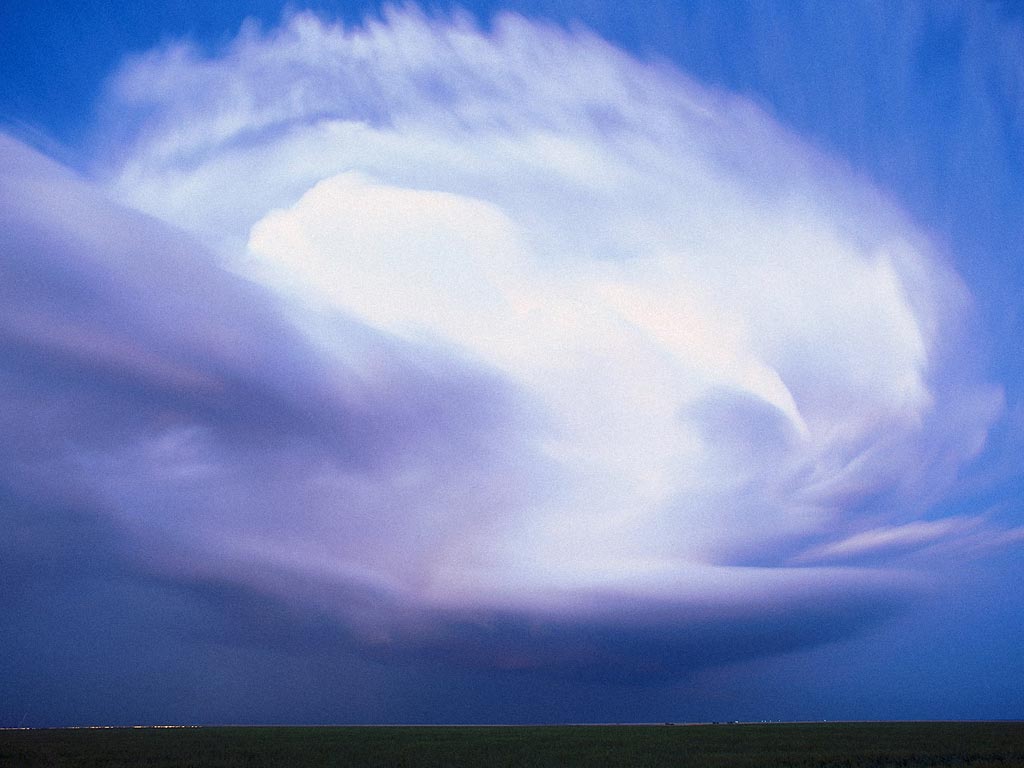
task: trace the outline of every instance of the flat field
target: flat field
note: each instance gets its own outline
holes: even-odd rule
[[[1024,722],[866,723],[468,727],[242,727],[0,730],[0,767],[59,766],[177,768],[223,768],[275,766],[655,766],[808,768],[822,766],[858,768],[955,766],[977,768],[1024,766]]]

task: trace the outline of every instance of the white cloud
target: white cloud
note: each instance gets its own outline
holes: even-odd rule
[[[908,550],[917,550],[953,535],[969,533],[983,522],[980,518],[948,518],[932,521],[916,521],[900,525],[885,526],[859,532],[841,540],[818,546],[800,554],[795,560],[799,562],[830,561],[840,561]]]
[[[666,66],[636,61],[596,38],[503,15],[486,35],[464,19],[436,20],[403,10],[358,30],[330,26],[304,13],[267,35],[250,28],[215,59],[179,45],[129,61],[109,86],[107,110],[128,150],[110,158],[108,187],[119,199],[193,232],[244,274],[278,292],[308,336],[343,357],[347,338],[333,330],[333,313],[497,372],[543,415],[533,446],[556,470],[521,474],[545,485],[504,510],[507,520],[433,556],[418,552],[421,572],[406,585],[422,594],[502,595],[527,580],[540,592],[623,584],[650,595],[688,594],[685,584],[822,584],[830,583],[817,569],[738,568],[741,559],[782,566],[793,546],[812,540],[819,561],[955,531],[943,523],[915,522],[981,443],[1001,404],[999,394],[957,370],[947,340],[967,306],[966,292],[929,244],[890,202],[747,102],[701,87]],[[298,530],[292,550],[264,549],[277,563],[301,559],[329,573],[333,539]],[[428,526],[437,506],[404,496],[407,516]],[[404,536],[377,546],[416,547]],[[339,518],[331,534],[344,538],[347,523]]]

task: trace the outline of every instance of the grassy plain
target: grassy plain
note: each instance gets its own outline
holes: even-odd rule
[[[858,768],[933,768],[941,765],[962,768],[1009,768],[1024,765],[1024,722],[956,723],[849,723],[613,726],[439,727],[215,727],[159,729],[61,729],[0,731],[0,767],[21,768],[72,766],[111,768],[142,766],[149,768],[260,768],[272,766],[395,766],[420,767],[451,766],[692,766],[696,768],[808,768],[813,767]]]

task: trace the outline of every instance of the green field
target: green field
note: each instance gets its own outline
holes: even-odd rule
[[[0,730],[0,767],[13,768],[32,766],[147,767],[374,766],[593,766],[793,767],[828,766],[855,768],[950,766],[981,768],[1024,766],[1024,722],[994,723],[850,723],[614,726],[440,727],[233,727],[113,729]]]

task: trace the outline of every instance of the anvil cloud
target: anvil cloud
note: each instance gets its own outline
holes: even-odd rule
[[[90,573],[34,522],[40,508],[86,526],[130,578],[285,611],[337,652],[375,661],[538,674],[551,679],[634,683],[676,679],[712,665],[764,657],[853,636],[943,585],[946,564],[989,552],[1021,533],[994,515],[943,508],[1005,409],[1003,392],[969,363],[978,332],[970,295],[941,247],[890,198],[748,100],[700,85],[665,63],[638,60],[594,35],[503,14],[484,32],[468,16],[428,17],[408,8],[348,29],[300,12],[266,32],[252,23],[215,54],[179,42],[126,60],[106,85],[92,181],[83,180],[10,137],[2,139],[0,334],[1,486],[19,545],[8,543],[11,595],[32,589],[34,560],[54,551],[54,579],[85,579]],[[293,633],[258,641],[290,649]]]

